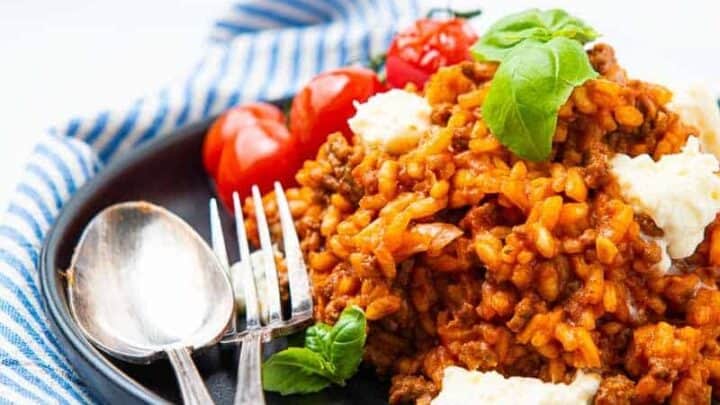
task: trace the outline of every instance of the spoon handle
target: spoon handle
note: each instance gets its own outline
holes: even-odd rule
[[[241,352],[239,362],[237,388],[234,401],[234,405],[265,405],[265,400],[262,385],[261,373],[262,351],[262,333],[259,329],[248,333],[242,341]]]
[[[166,350],[166,352],[177,376],[184,404],[187,405],[199,405],[214,404],[212,399],[191,357],[189,348],[175,348]]]

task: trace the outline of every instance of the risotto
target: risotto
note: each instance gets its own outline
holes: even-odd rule
[[[549,162],[524,161],[508,151],[489,131],[480,112],[497,64],[468,61],[437,71],[421,93],[430,105],[432,128],[413,149],[397,156],[332,134],[312,161],[307,161],[296,177],[299,187],[286,191],[312,278],[316,320],[332,324],[349,304],[363,308],[370,324],[363,362],[391,381],[390,402],[427,404],[440,391],[444,369],[448,366],[570,383],[578,370],[603,376],[594,400],[596,404],[651,403],[708,403],[712,392],[720,393],[720,292],[716,291],[720,272],[720,227],[717,220],[707,227],[704,240],[690,257],[675,261],[670,272],[657,271],[663,252],[654,239],[663,233],[650,217],[638,213],[623,199],[608,162],[617,152],[633,156],[646,153],[656,159],[679,151],[696,129],[684,123],[665,106],[673,95],[661,86],[630,79],[616,61],[611,47],[600,44],[588,51],[591,63],[600,76],[576,88],[560,111]],[[273,195],[264,199],[274,230],[278,228]],[[254,228],[252,203],[246,202],[248,226]]]

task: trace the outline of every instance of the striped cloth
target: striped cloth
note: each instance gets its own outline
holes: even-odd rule
[[[187,124],[212,116],[236,104],[250,100],[276,100],[291,96],[301,84],[320,71],[358,61],[362,62],[385,50],[396,27],[406,25],[420,13],[419,0],[246,0],[233,5],[230,11],[214,24],[204,55],[185,80],[161,89],[157,93],[135,100],[127,109],[102,111],[93,116],[74,118],[49,130],[35,148],[0,224],[0,403],[92,403],[92,398],[64,356],[61,348],[48,327],[41,300],[37,274],[40,248],[47,233],[62,207],[81,185],[100,171],[105,163],[156,137],[161,136]]]

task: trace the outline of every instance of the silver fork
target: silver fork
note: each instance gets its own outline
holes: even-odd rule
[[[233,192],[236,231],[240,256],[239,274],[229,274],[233,277],[240,278],[245,296],[245,308],[246,328],[242,331],[234,330],[223,339],[222,343],[238,343],[242,344],[238,370],[237,389],[234,403],[246,405],[265,404],[261,378],[262,343],[277,337],[288,335],[300,330],[312,322],[312,303],[309,279],[296,231],[284,191],[279,183],[275,182],[274,186],[283,237],[283,247],[290,289],[291,316],[288,320],[283,320],[279,289],[279,285],[270,235],[260,193],[256,185],[252,187],[252,193],[260,242],[260,254],[263,255],[262,269],[254,269],[250,256],[250,252],[239,195]],[[211,202],[210,219],[213,249],[227,261],[227,254],[214,198]],[[258,294],[253,273],[261,270],[265,275],[267,287],[263,299],[269,309],[268,321],[264,326],[260,318]]]

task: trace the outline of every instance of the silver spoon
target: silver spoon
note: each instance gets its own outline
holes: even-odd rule
[[[73,255],[68,276],[68,292],[71,312],[80,328],[92,343],[112,356],[130,362],[146,364],[166,354],[174,368],[185,404],[209,404],[212,400],[190,356],[191,351],[216,343],[223,335],[230,321],[233,310],[233,294],[227,275],[211,249],[193,229],[180,218],[163,208],[144,202],[128,202],[111,206],[97,215],[85,229]]]

